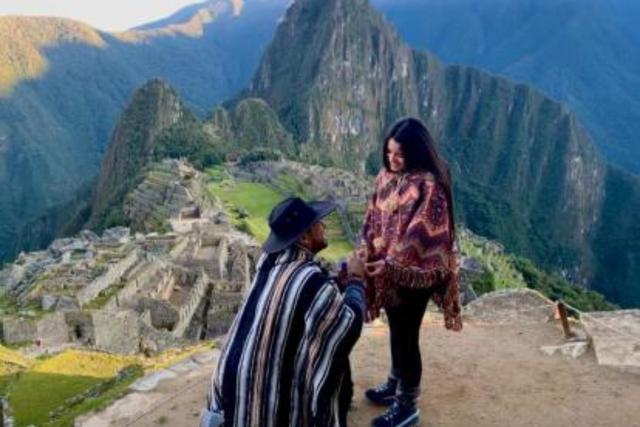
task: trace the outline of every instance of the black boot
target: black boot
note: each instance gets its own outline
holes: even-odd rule
[[[368,389],[365,392],[365,397],[370,401],[376,405],[383,406],[389,406],[394,402],[396,393],[397,385],[397,381],[389,378],[387,382],[381,384],[374,388]]]
[[[407,427],[417,425],[420,421],[420,412],[416,405],[416,401],[415,397],[402,396],[398,396],[394,401],[392,405],[385,413],[380,416],[375,418],[372,423],[372,427]]]

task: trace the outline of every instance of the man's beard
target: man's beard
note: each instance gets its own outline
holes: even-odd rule
[[[326,239],[322,239],[324,240],[319,240],[316,242],[314,242],[314,245],[313,252],[316,254],[325,249],[328,247],[328,243]]]

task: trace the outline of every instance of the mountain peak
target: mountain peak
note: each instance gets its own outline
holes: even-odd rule
[[[174,88],[167,82],[164,79],[157,77],[151,79],[140,87],[134,94],[134,99],[137,99],[142,93],[145,96],[150,93],[166,93],[170,96],[177,98],[177,94]]]
[[[48,68],[49,64],[43,53],[45,48],[67,43],[69,44],[78,43],[86,44],[103,49],[107,45],[99,32],[93,28],[78,21],[64,18],[21,16],[0,16],[0,55],[3,59],[0,63],[0,97],[10,94],[15,86],[22,80],[27,78],[32,79],[42,76]]]
[[[155,77],[137,90],[121,115],[118,121],[102,165],[92,207],[92,217],[90,221],[94,225],[103,222],[105,216],[114,205],[118,205],[119,199],[123,197],[131,182],[147,162],[148,158],[152,155],[158,135],[190,114],[173,88],[161,79]]]
[[[415,92],[406,90],[413,79],[413,58],[411,50],[402,43],[394,29],[372,8],[367,0],[298,0],[290,6],[254,77],[251,89],[251,96],[263,98],[280,114],[282,122],[295,136],[298,141],[324,145],[324,152],[338,164],[362,170],[364,157],[376,147],[379,134],[393,117],[416,112]],[[355,156],[344,156],[344,141],[355,137],[369,141]],[[394,102],[386,102],[387,94],[393,94]],[[331,111],[321,110],[329,106]]]
[[[206,25],[224,15],[236,17],[240,16],[244,8],[244,0],[209,0],[204,2],[190,5],[183,8],[166,18],[143,25],[117,34],[118,37],[123,40],[133,42],[161,36],[170,36],[178,34],[193,37],[201,37],[205,30]]]

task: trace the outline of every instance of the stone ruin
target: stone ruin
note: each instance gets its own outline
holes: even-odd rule
[[[43,349],[54,349],[63,346],[84,346],[115,353],[153,353],[184,343],[217,336],[226,332],[242,301],[255,270],[260,251],[254,239],[233,229],[220,209],[202,197],[202,178],[199,173],[181,162],[171,161],[162,164],[167,179],[169,169],[176,172],[175,179],[160,190],[165,196],[153,199],[151,187],[160,183],[148,177],[129,197],[128,214],[142,231],[150,224],[161,221],[169,225],[173,231],[165,233],[131,233],[130,229],[121,227],[106,230],[101,237],[87,230],[75,237],[56,240],[44,251],[21,254],[16,262],[0,272],[0,293],[16,301],[16,310],[2,313],[2,341],[8,344],[32,344]],[[174,201],[166,210],[154,211],[154,204],[163,205],[168,200]]]
[[[131,221],[131,227],[134,232],[152,232],[167,225],[169,218],[183,219],[181,218],[196,219],[201,217],[201,212],[212,207],[212,202],[205,196],[205,181],[202,175],[186,163],[173,159],[166,159],[152,167],[143,180],[126,198],[123,209],[125,214]]]
[[[259,250],[256,246],[247,246],[243,240],[234,240],[233,234],[200,227],[194,233],[178,236],[168,244],[164,253],[158,252],[155,236],[106,248],[96,244],[91,249],[93,256],[70,266],[64,263],[61,256],[58,262],[34,257],[42,271],[29,284],[17,279],[4,289],[28,308],[11,315],[4,316],[2,323],[2,340],[8,344],[35,342],[42,346],[52,347],[72,343],[90,346],[103,350],[121,353],[135,353],[141,351],[158,351],[184,340],[196,340],[212,337],[225,332],[239,305],[254,272]],[[91,276],[99,263],[101,274],[96,277]],[[20,270],[36,268],[26,264]]]
[[[373,188],[371,180],[338,168],[330,168],[291,161],[282,160],[280,161],[260,161],[247,164],[240,169],[231,170],[234,175],[259,182],[264,182],[277,187],[279,177],[283,176],[293,177],[304,189],[309,196],[318,199],[327,199],[338,200],[345,203],[365,203],[370,195]]]

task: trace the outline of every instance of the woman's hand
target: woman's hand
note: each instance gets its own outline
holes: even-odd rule
[[[365,245],[361,245],[354,251],[356,256],[365,264],[368,258],[368,251],[366,246]]]
[[[384,273],[386,269],[386,264],[385,260],[380,260],[378,261],[366,263],[365,268],[365,270],[368,276],[373,277],[379,276],[383,274],[385,274]]]

